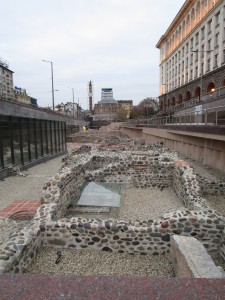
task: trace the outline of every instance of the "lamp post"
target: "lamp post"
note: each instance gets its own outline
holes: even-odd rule
[[[72,90],[72,94],[73,104],[73,118],[75,118],[74,104],[74,88],[68,87],[69,88]]]
[[[54,87],[53,72],[53,62],[45,60],[41,60],[44,62],[47,62],[51,64],[51,72],[52,86],[52,101],[53,111],[55,111],[54,96]]]
[[[173,88],[173,83],[162,83],[162,85],[166,86],[165,97],[166,95],[166,106],[168,103],[167,102],[167,98],[169,91],[168,86],[172,86]]]
[[[201,68],[200,79],[200,89],[199,102],[201,102],[202,95],[203,81],[204,64],[204,56],[203,58],[203,64],[201,64]],[[194,50],[190,52],[199,53],[210,53],[215,50]]]

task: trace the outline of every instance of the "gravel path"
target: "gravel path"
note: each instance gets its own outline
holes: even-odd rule
[[[27,271],[33,274],[43,274],[56,275],[60,274],[88,275],[122,276],[155,277],[174,277],[173,269],[171,264],[165,256],[158,256],[148,255],[144,256],[138,255],[120,254],[94,250],[80,250],[62,249],[62,260],[57,264],[55,264],[56,258],[56,250],[51,248],[46,247],[41,249],[31,265]]]
[[[36,200],[40,199],[41,192],[45,182],[49,178],[56,174],[59,169],[61,168],[62,164],[62,156],[55,158],[46,162],[33,167],[21,173],[28,175],[24,177],[22,176],[11,176],[4,179],[4,181],[0,181],[0,209],[5,207],[15,200]]]
[[[60,168],[62,164],[62,155],[46,162],[33,167],[21,173],[28,175],[26,176],[13,176],[5,178],[4,181],[0,181],[0,209],[2,209],[10,204],[13,200],[36,200],[40,199],[41,192],[46,179],[56,174]],[[0,245],[6,241],[7,241],[11,233],[20,228],[21,228],[29,223],[29,221],[14,221],[6,218],[0,217]]]
[[[162,191],[157,188],[135,189],[137,188],[124,188],[122,191],[120,206],[117,214],[113,208],[113,214],[108,215],[86,214],[73,214],[69,213],[66,217],[78,216],[90,218],[106,219],[110,217],[129,222],[129,220],[133,221],[140,220],[140,221],[152,219],[158,219],[162,214],[173,211],[178,210],[186,210],[186,209],[176,195],[172,188],[167,188]]]

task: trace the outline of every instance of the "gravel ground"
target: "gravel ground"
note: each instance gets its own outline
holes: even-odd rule
[[[31,265],[27,271],[32,274],[44,274],[55,275],[62,274],[87,275],[124,276],[153,277],[174,277],[173,269],[171,264],[165,256],[158,256],[148,255],[144,256],[138,255],[120,254],[94,250],[80,250],[62,249],[62,260],[57,264],[55,264],[56,258],[56,250],[51,248],[46,247],[41,249]]]
[[[129,221],[129,220],[133,221],[140,220],[157,219],[163,214],[171,211],[180,210],[186,210],[186,209],[176,195],[172,188],[167,188],[162,191],[157,188],[135,189],[137,188],[124,188],[122,191],[120,206],[117,213],[113,212],[114,213],[109,215],[83,214],[78,214],[82,217],[104,219],[111,217],[116,218],[120,220]],[[77,214],[73,214],[69,213],[66,217],[79,216]]]
[[[203,197],[206,199],[206,204],[210,207],[214,209],[218,212],[225,216],[225,195],[207,195]]]

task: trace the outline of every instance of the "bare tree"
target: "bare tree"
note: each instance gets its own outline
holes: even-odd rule
[[[158,100],[157,98],[152,98],[148,97],[144,99],[138,104],[139,105],[133,107],[131,116],[133,117],[131,118],[145,117],[149,117],[155,114],[159,111],[159,107]]]

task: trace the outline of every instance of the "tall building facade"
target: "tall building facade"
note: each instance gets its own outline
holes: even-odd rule
[[[12,72],[9,68],[9,65],[7,61],[1,58],[0,59],[0,98],[6,100],[14,100],[14,95],[13,76],[13,70]]]
[[[186,0],[183,5],[163,36],[161,37],[156,46],[160,51],[160,95],[159,100],[160,108],[163,113],[169,113],[175,111],[174,107],[185,107],[185,105],[180,105],[191,101],[196,104],[205,100],[207,100],[211,97],[216,100],[216,98],[225,95],[225,0]]]

